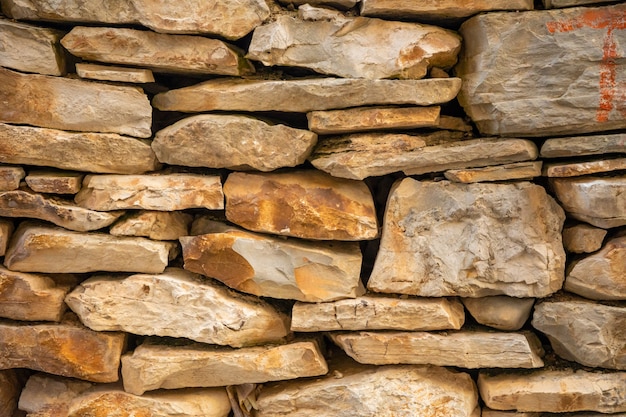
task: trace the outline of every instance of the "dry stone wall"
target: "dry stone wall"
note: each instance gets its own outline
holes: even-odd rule
[[[350,416],[522,417],[626,415],[626,2],[585,0],[449,1],[375,0],[192,0],[183,2],[0,0],[0,417],[175,416],[221,417]]]

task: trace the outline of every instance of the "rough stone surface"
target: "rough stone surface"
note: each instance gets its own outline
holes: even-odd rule
[[[626,115],[623,95],[619,86],[626,82],[623,46],[626,42],[626,33],[623,22],[626,17],[626,4],[597,8],[582,8],[516,13],[488,13],[471,18],[460,27],[463,38],[475,40],[466,44],[455,71],[464,81],[459,101],[484,135],[520,136],[542,136],[575,134],[622,129],[626,127]],[[590,40],[583,43],[580,39]]]
[[[553,178],[550,182],[558,200],[569,216],[601,228],[610,228],[626,225],[626,176],[608,177],[599,177],[587,176],[578,178]]]
[[[148,31],[120,28],[82,27],[76,26],[60,41],[62,45],[74,55],[88,60],[119,64],[149,67],[155,71],[194,74],[245,75],[254,72],[254,66],[241,56],[240,52],[232,46],[219,40],[196,36],[162,34]]]
[[[626,133],[617,133],[619,134],[599,135],[574,137],[560,138],[555,138],[546,140],[541,148],[541,156],[545,158],[570,157],[585,155],[599,155],[613,153],[626,153]]]
[[[23,74],[0,68],[0,85],[5,86],[0,91],[0,102],[6,103],[0,109],[0,122],[31,125],[59,129],[108,133],[115,133],[146,138],[151,136],[152,109],[146,95],[140,90],[134,87],[118,86],[89,82],[81,80],[40,75]]]
[[[140,212],[130,213],[113,225],[110,230],[110,234],[117,236],[136,236],[147,237],[154,240],[178,240],[179,237],[187,235],[193,218],[190,214],[180,212],[138,211]]]
[[[25,172],[22,167],[14,166],[0,166],[0,191],[7,191],[16,190],[20,185],[21,180],[25,177]]]
[[[561,241],[561,230],[565,217],[562,210],[542,187],[525,182],[509,184],[459,184],[447,182],[419,182],[409,177],[393,185],[387,205],[380,248],[368,286],[371,291],[409,294],[432,297],[450,296],[479,297],[494,295],[507,295],[515,297],[544,297],[560,290],[564,277],[565,255]]]
[[[70,401],[95,385],[89,382],[49,375],[42,373],[37,373],[29,377],[19,399],[19,409],[39,417],[40,415],[53,417],[67,415],[68,408]]]
[[[138,209],[164,211],[173,211],[194,208],[203,208],[211,210],[224,209],[224,198],[220,177],[195,174],[161,174],[157,175],[87,175],[84,180],[82,190],[76,195],[75,200],[78,205],[94,210],[105,211],[124,209]]]
[[[533,0],[465,0],[461,1],[455,0],[428,0],[419,2],[408,0],[361,0],[361,15],[366,16],[375,16],[393,19],[404,19],[433,20],[437,21],[455,19],[465,18],[481,12],[501,10],[533,10]]]
[[[153,105],[160,110],[191,112],[200,112],[216,110],[305,112],[371,105],[408,104],[426,106],[448,102],[455,98],[461,87],[460,78],[413,80],[378,80],[329,78],[290,80],[262,80],[227,78],[208,81],[192,86],[157,94],[153,100]]]
[[[444,173],[445,178],[451,181],[463,183],[488,182],[530,179],[536,177],[541,176],[542,170],[542,161],[536,161],[534,162],[522,162],[489,167],[459,170],[449,170]]]
[[[599,3],[613,3],[619,1],[613,0],[614,1],[608,0],[610,1],[600,0],[541,0],[546,8],[559,8],[577,6],[598,4]]]
[[[284,5],[295,5],[299,6],[303,5],[308,4],[312,6],[326,6],[333,7],[341,9],[349,9],[355,6],[358,2],[358,0],[279,0],[280,3]]]
[[[233,292],[209,280],[203,280],[198,275],[176,268],[170,268],[160,275],[137,274],[123,279],[110,276],[95,276],[82,283],[66,297],[66,302],[72,310],[76,312],[86,326],[97,331],[107,331],[120,330],[135,334],[182,337],[204,343],[238,346],[278,342],[289,333],[289,322],[287,317],[262,300]]]
[[[8,245],[14,229],[14,226],[12,221],[5,219],[0,219],[0,256],[4,256],[6,252]]]
[[[603,229],[594,227],[586,224],[578,224],[573,226],[564,228],[563,233],[563,242],[565,250],[571,253],[589,253],[594,252],[600,249],[608,231]]]
[[[282,124],[273,125],[248,116],[207,114],[186,118],[158,132],[155,136],[152,146],[160,162],[176,165],[243,170],[250,169],[262,171],[270,171],[283,167],[294,167],[305,162],[317,141],[317,135],[306,130],[292,128]]]
[[[457,299],[438,298],[415,298],[405,299],[374,296],[363,296],[357,298],[325,303],[296,303],[292,309],[291,331],[300,332],[311,332],[344,330],[390,330],[423,331],[460,329],[466,319],[462,304]]]
[[[582,162],[562,163],[549,163],[544,166],[544,175],[548,177],[571,177],[622,170],[626,170],[626,158],[617,158],[615,159],[608,159]]]
[[[120,67],[81,63],[76,63],[76,71],[79,77],[88,79],[118,82],[141,83],[150,83],[155,81],[152,71],[148,69],[141,69]]]
[[[0,415],[9,417],[12,416],[16,409],[21,388],[15,371],[12,369],[7,370],[0,370]]]
[[[228,220],[249,230],[317,240],[344,240],[351,241],[375,239],[378,235],[377,221],[372,195],[364,182],[334,178],[324,173],[316,171],[296,171],[287,173],[271,174],[234,173],[230,174],[224,186],[224,193],[226,197],[226,216]]]
[[[542,417],[541,413],[526,412],[506,411],[491,410],[491,409],[483,407],[481,417]]]
[[[75,194],[80,190],[84,176],[82,173],[65,171],[39,170],[35,170],[29,172],[25,179],[26,183],[31,190],[39,193],[62,194]]]
[[[462,300],[465,307],[478,323],[501,330],[512,331],[519,330],[529,318],[535,300],[531,298],[515,298],[504,296],[490,296],[492,297],[474,298],[465,298]]]

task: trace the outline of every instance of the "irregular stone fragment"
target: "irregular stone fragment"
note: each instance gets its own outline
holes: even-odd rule
[[[282,167],[293,167],[304,163],[317,142],[317,135],[306,130],[292,128],[282,124],[272,125],[249,116],[206,114],[186,118],[158,132],[155,136],[152,146],[160,162],[176,165],[242,170],[249,169],[264,171],[270,171]]]
[[[74,27],[61,41],[62,45],[74,55],[89,60],[118,64],[148,67],[156,71],[193,74],[246,75],[254,72],[254,67],[232,46],[222,41],[198,36],[161,34],[148,31],[120,28],[86,27]]]
[[[550,182],[558,200],[569,216],[601,228],[610,228],[626,225],[626,176],[608,177],[599,177],[587,176],[578,178],[553,178]]]
[[[601,173],[622,170],[626,170],[626,158],[618,158],[616,159],[608,159],[582,162],[562,163],[548,163],[544,168],[544,175],[550,177],[571,177]]]
[[[21,180],[25,177],[25,172],[22,167],[12,166],[0,166],[0,191],[7,191],[16,190],[20,185]]]
[[[161,166],[147,141],[115,134],[67,132],[54,129],[49,129],[26,126],[16,126],[0,123],[0,162],[53,167],[64,169],[97,173],[139,174],[157,169]]]
[[[384,333],[364,332],[337,334],[331,335],[333,341],[343,349],[347,354],[358,362],[377,365],[392,364],[429,364],[443,366],[453,366],[472,369],[481,368],[536,368],[543,367],[541,341],[532,333],[496,333],[480,331],[461,331],[445,333],[413,332],[388,332]]]
[[[546,158],[569,157],[575,157],[585,155],[600,155],[612,153],[626,153],[626,133],[617,133],[619,134],[600,135],[576,137],[558,138],[550,139],[546,140],[541,148],[540,156]]]
[[[19,409],[39,417],[40,413],[48,412],[53,417],[56,412],[58,416],[67,415],[68,408],[70,401],[87,390],[93,387],[94,383],[39,373],[33,375],[28,379],[19,399]]]
[[[611,0],[607,1],[601,0],[541,0],[546,8],[559,8],[576,6],[589,5],[601,3],[614,3],[619,2],[615,0],[611,1]]]
[[[596,411],[602,413],[616,413],[626,411],[626,372],[609,372],[599,373],[580,370],[537,370],[530,373],[506,373],[492,375],[486,372],[480,372],[478,379],[478,384],[481,396],[487,406],[497,410],[516,410],[526,412],[549,412],[558,413],[580,411]]]
[[[464,298],[462,301],[465,307],[478,323],[501,330],[512,331],[519,330],[525,323],[529,317],[535,300],[531,298],[515,298],[504,296],[490,296],[492,297],[472,298]]]
[[[273,174],[235,173],[230,174],[224,186],[224,193],[227,199],[226,216],[228,220],[249,230],[317,240],[344,240],[351,241],[375,239],[378,235],[377,221],[372,195],[364,182],[334,178],[321,172],[313,170]]]
[[[81,80],[40,75],[23,74],[0,68],[0,85],[6,86],[0,92],[0,101],[6,104],[0,107],[0,122],[31,125],[66,130],[114,133],[146,138],[151,136],[152,109],[146,95],[138,88],[89,82]]]
[[[353,7],[357,4],[358,0],[279,0],[280,3],[284,5],[294,5],[299,6],[303,5],[308,4],[312,6],[328,6],[343,9],[349,9]]]
[[[25,180],[29,188],[34,191],[40,193],[63,194],[75,194],[80,190],[84,174],[76,172],[60,171],[54,171],[43,170],[39,171],[30,171],[26,176]]]
[[[299,332],[310,332],[344,330],[392,330],[423,331],[460,329],[466,319],[462,304],[457,299],[435,298],[412,298],[406,299],[371,296],[363,296],[357,298],[324,303],[297,303],[293,306],[292,313],[291,330]]]
[[[473,131],[473,127],[468,121],[463,118],[450,116],[446,115],[440,115],[439,122],[439,128],[445,130],[460,131],[470,133]]]
[[[147,237],[154,240],[178,240],[179,237],[187,235],[193,218],[190,214],[178,212],[140,211],[135,213],[131,213],[121,219],[110,228],[110,234],[117,236],[140,236]]]
[[[192,112],[203,112],[212,110],[307,112],[315,110],[325,110],[370,105],[404,104],[426,106],[448,102],[455,98],[461,87],[460,78],[413,80],[376,80],[325,78],[290,80],[262,80],[229,78],[205,81],[197,85],[181,88],[158,94],[153,98],[153,104],[158,110]]]
[[[534,162],[522,162],[482,168],[478,168],[457,170],[449,170],[444,173],[445,178],[451,181],[463,183],[488,182],[514,180],[531,179],[535,177],[541,176],[542,170],[542,161],[536,161]]]
[[[0,219],[0,256],[4,256],[14,229],[13,222],[9,220],[5,219]]]
[[[564,284],[564,289],[590,299],[599,300],[626,300],[626,235],[610,239],[600,251],[579,260],[572,262]]]
[[[111,276],[95,276],[85,281],[66,297],[66,302],[72,310],[76,312],[86,326],[97,331],[107,331],[120,330],[135,334],[182,337],[204,343],[227,345],[236,347],[281,341],[289,332],[289,322],[287,317],[260,299],[231,291],[210,280],[203,280],[198,275],[176,268],[169,268],[163,274],[155,275],[139,274],[123,279]]]
[[[117,237],[101,233],[85,233],[70,231],[57,227],[44,226],[33,222],[22,222],[16,231],[4,260],[4,265],[13,271],[59,273],[76,273],[100,271],[161,273],[168,264],[168,258],[173,255],[176,247],[173,242],[160,242],[138,237]]]
[[[464,80],[459,101],[483,135],[520,136],[541,136],[576,134],[624,129],[626,125],[626,116],[624,98],[620,87],[626,80],[626,65],[623,50],[616,46],[626,44],[626,33],[623,22],[626,17],[626,3],[598,8],[577,8],[517,13],[492,13],[479,15],[466,21],[459,30],[463,38],[477,40],[466,43],[455,72]],[[591,40],[583,43],[579,39]]]
[[[211,210],[224,209],[224,198],[220,177],[195,174],[175,174],[145,175],[87,175],[84,180],[82,190],[76,195],[75,200],[78,205],[94,210],[105,211],[124,209],[139,209],[163,211],[173,211],[194,208],[205,208]]]
[[[125,67],[99,65],[82,63],[76,63],[76,71],[79,77],[89,79],[105,81],[137,83],[150,83],[155,81],[152,71],[148,69],[127,68]]]
[[[14,415],[13,414],[16,409],[21,387],[17,376],[15,370],[11,369],[6,370],[0,370],[0,415],[9,417]]]
[[[461,38],[454,32],[433,26],[403,22],[395,22],[361,17],[319,21],[304,21],[285,15],[277,17],[274,22],[255,28],[247,56],[250,59],[260,61],[267,66],[289,66],[309,68],[319,73],[349,78],[379,79],[384,78],[416,79],[423,78],[432,66],[450,68],[455,64],[461,44]],[[386,48],[379,48],[382,43]]]
[[[571,253],[589,253],[594,252],[601,248],[607,231],[603,229],[594,227],[586,224],[579,224],[574,226],[564,228],[563,233],[563,242],[565,250]]]
[[[561,241],[561,229],[565,219],[562,208],[545,192],[543,187],[526,182],[507,184],[459,184],[447,182],[422,182],[407,178],[396,183],[392,188],[387,205],[380,248],[368,285],[369,289],[377,292],[410,294],[429,297],[452,296],[479,297],[494,295],[506,295],[514,297],[545,297],[561,289],[564,277],[565,255]]]

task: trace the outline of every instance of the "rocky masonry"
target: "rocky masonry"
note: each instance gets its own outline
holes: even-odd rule
[[[255,417],[285,416],[584,417],[626,416],[626,2],[585,0],[503,1],[319,0],[193,0],[184,2],[0,0],[0,417],[174,416]]]

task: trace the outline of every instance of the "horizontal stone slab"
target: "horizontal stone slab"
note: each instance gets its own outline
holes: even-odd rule
[[[82,78],[95,80],[132,83],[151,83],[155,81],[152,71],[148,69],[127,68],[123,67],[81,63],[77,63],[75,66],[77,75]]]
[[[444,172],[445,178],[451,181],[463,183],[488,182],[518,180],[531,179],[542,175],[542,161],[536,161],[534,162],[523,162],[493,166],[484,168],[462,169],[449,170]]]
[[[416,2],[409,0],[361,0],[361,16],[374,16],[395,19],[413,19],[430,21],[434,20],[436,21],[466,18],[475,14],[492,11],[505,10],[533,10],[533,0],[493,0],[489,1],[481,0],[473,0],[460,2],[456,0],[429,0]]]
[[[592,0],[541,0],[546,8],[559,8],[576,6],[589,5],[604,3],[615,3],[619,2],[615,0],[610,1]]]
[[[9,191],[18,189],[20,185],[21,181],[25,176],[25,172],[22,167],[14,166],[0,166],[0,191]]]
[[[35,373],[29,377],[21,393],[19,403],[19,409],[33,415],[40,417],[59,417],[62,415],[67,415],[68,408],[71,400],[93,387],[93,383],[41,373]]]
[[[490,296],[492,297],[470,298],[462,298],[463,304],[467,310],[478,323],[501,330],[508,331],[515,331],[521,329],[528,319],[530,315],[535,299],[531,298],[516,298],[505,296]]]
[[[614,153],[626,153],[626,132],[619,134],[615,134],[587,136],[547,139],[541,148],[541,157],[546,158],[571,157],[576,157],[584,155],[598,155]]]
[[[589,253],[594,252],[601,248],[604,240],[607,234],[606,230],[585,224],[578,224],[570,227],[564,227],[563,232],[563,242],[565,250],[571,253]]]
[[[313,6],[327,6],[336,8],[341,9],[349,9],[355,6],[358,2],[358,0],[279,0],[280,3],[284,5],[296,5],[300,6],[306,4]]]
[[[190,225],[193,219],[192,215],[177,211],[173,212],[153,211],[140,211],[128,214],[113,225],[110,229],[110,234],[117,236],[134,236],[147,237],[154,240],[177,240],[182,236],[188,235]]]
[[[29,172],[25,179],[26,183],[30,189],[38,193],[61,194],[75,194],[80,190],[84,176],[82,173],[65,171],[39,170],[29,171]]]
[[[617,158],[615,159],[608,159],[592,161],[565,163],[549,163],[544,166],[544,175],[548,177],[573,177],[615,171],[626,170],[626,158]]]

